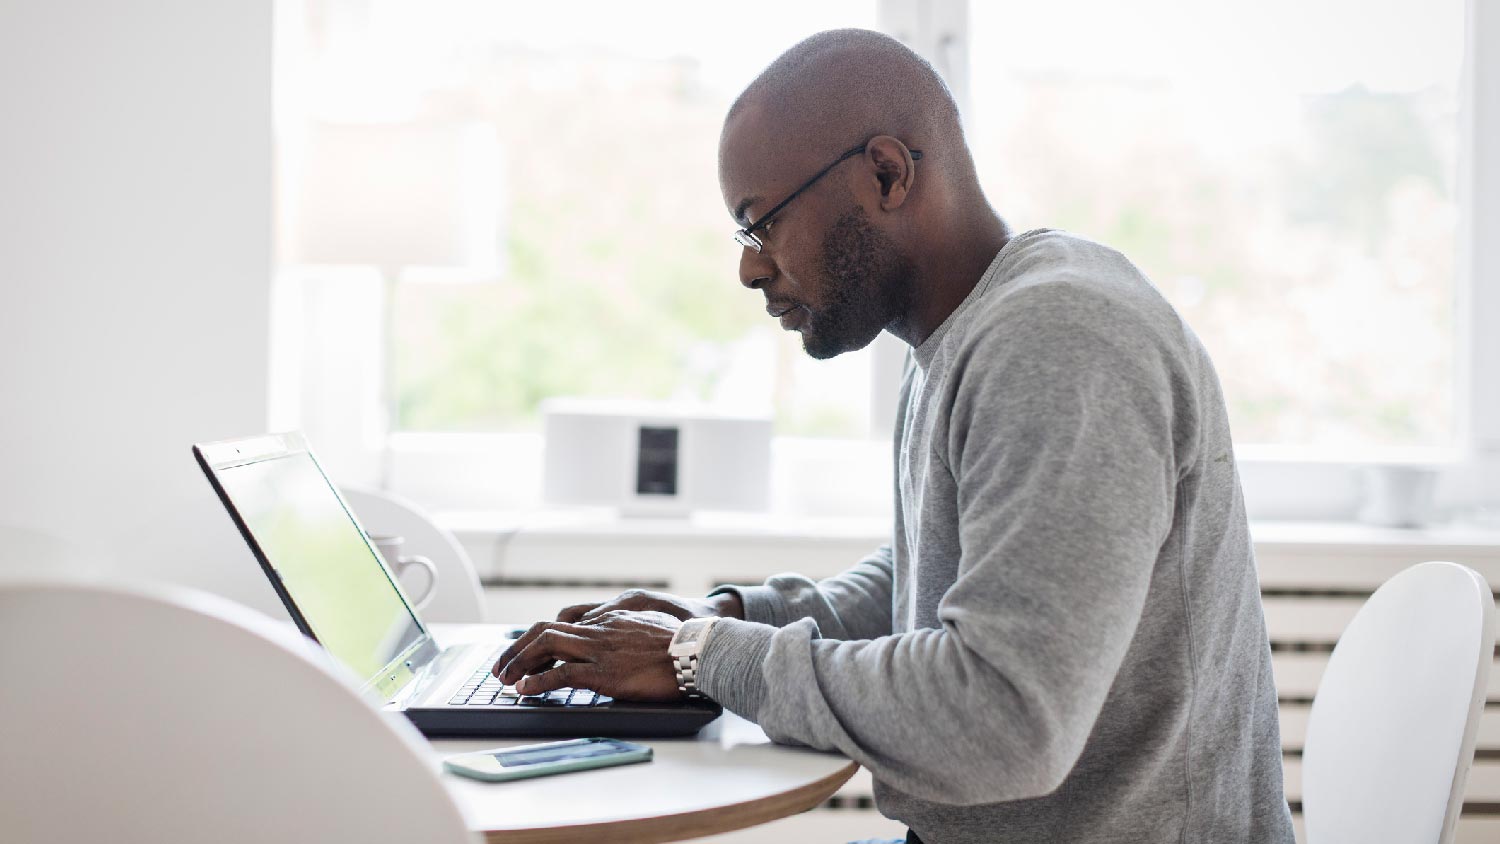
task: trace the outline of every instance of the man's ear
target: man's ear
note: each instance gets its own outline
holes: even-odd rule
[[[880,206],[882,210],[892,211],[898,208],[906,201],[915,179],[915,170],[910,150],[900,141],[892,136],[881,135],[873,138],[866,145],[865,157],[873,165],[880,190]]]

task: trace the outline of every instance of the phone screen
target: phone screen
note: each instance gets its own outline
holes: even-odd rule
[[[506,751],[492,754],[493,758],[503,767],[516,767],[541,764],[555,761],[572,760],[612,755],[628,752],[634,749],[630,744],[607,740],[580,740],[576,742]]]

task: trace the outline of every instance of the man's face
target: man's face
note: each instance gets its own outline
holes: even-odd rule
[[[741,283],[764,294],[769,315],[778,316],[784,329],[799,331],[807,354],[822,360],[866,346],[887,326],[905,314],[911,305],[912,265],[895,242],[872,222],[860,195],[868,165],[861,155],[843,163],[777,213],[768,229],[756,230],[764,245],[760,252],[743,246],[740,265]],[[735,116],[725,134],[720,156],[720,179],[725,202],[740,226],[755,222],[841,152],[837,146],[814,157],[776,158],[777,144],[756,140],[754,109]]]
[[[809,317],[801,329],[804,348],[811,357],[825,359],[865,347],[887,326],[906,312],[911,301],[910,264],[888,237],[871,224],[863,207],[852,202],[850,207],[826,228],[822,241],[821,272],[814,277],[813,284],[821,293],[820,307],[808,307]]]

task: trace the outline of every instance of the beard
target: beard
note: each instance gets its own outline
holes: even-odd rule
[[[841,215],[828,230],[823,239],[823,284],[830,297],[828,303],[812,315],[802,333],[804,351],[814,359],[828,359],[845,352],[864,348],[886,327],[909,312],[914,296],[912,263],[886,235],[871,224],[864,209],[857,206]]]

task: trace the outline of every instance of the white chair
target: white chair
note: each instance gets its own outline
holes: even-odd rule
[[[372,535],[383,534],[404,537],[403,552],[426,557],[432,561],[437,571],[435,592],[421,611],[422,618],[428,622],[481,623],[486,620],[483,590],[474,564],[453,535],[436,524],[432,517],[414,503],[385,491],[356,486],[341,486],[339,490],[365,530]]]
[[[302,637],[253,611],[219,597],[163,584],[147,588],[74,583],[0,583],[0,677],[0,815],[4,840],[34,844],[83,841],[252,844],[264,842],[477,842],[424,752],[425,742],[408,723],[380,711],[359,695],[351,679]]]
[[[1495,607],[1489,585],[1473,570],[1448,562],[1428,562],[1409,568],[1387,581],[1372,595],[1341,636],[1321,680],[1309,718],[1303,756],[1303,808],[1308,844],[1387,842],[1406,844],[1449,844],[1453,839],[1486,692],[1496,636]]]

